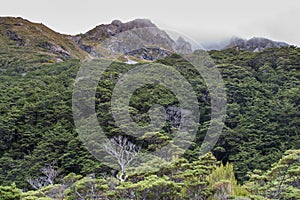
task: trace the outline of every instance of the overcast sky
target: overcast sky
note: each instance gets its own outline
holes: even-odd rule
[[[258,37],[266,37],[274,40],[283,41],[300,46],[300,0],[234,0],[178,0],[174,1],[166,0],[150,0],[146,1],[140,0],[115,1],[107,0],[47,0],[5,0],[1,1],[0,16],[19,16],[35,22],[41,22],[53,29],[61,33],[72,34],[83,33],[96,26],[103,23],[109,23],[116,18],[122,21],[128,21],[137,18],[148,18],[160,28],[171,30],[184,34],[200,42],[218,40],[233,36],[237,36],[245,38]]]

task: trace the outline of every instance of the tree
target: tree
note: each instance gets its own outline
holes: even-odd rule
[[[44,176],[38,177],[33,179],[31,178],[27,178],[27,182],[35,189],[38,190],[45,186],[52,185],[54,184],[54,181],[56,177],[57,177],[59,173],[55,168],[55,164],[54,160],[51,164],[47,165],[41,169],[41,171]]]
[[[67,199],[76,199],[83,200],[87,199],[92,200],[105,199],[103,198],[107,196],[106,192],[107,194],[109,187],[107,180],[102,178],[103,179],[97,179],[94,174],[92,174],[88,176],[81,179],[77,181],[69,187],[70,188],[66,190],[67,195],[69,198]]]
[[[234,174],[233,165],[229,163],[225,165],[222,164],[216,168],[209,176],[208,178],[210,186],[213,190],[212,199],[221,200],[225,200],[233,196],[245,196],[249,195],[248,191],[244,188],[243,188],[238,184]]]
[[[137,155],[141,149],[132,143],[125,137],[121,136],[116,136],[118,137],[113,137],[108,144],[104,144],[104,147],[107,153],[116,159],[121,171],[120,170],[120,175],[117,175],[117,178],[122,182],[123,182],[127,179],[126,171],[129,165]]]
[[[175,166],[174,165],[174,170],[177,170],[181,168],[181,170],[176,172],[173,176],[174,181],[175,180],[179,179],[179,181],[183,183],[182,186],[182,191],[183,197],[184,199],[188,199],[199,200],[206,199],[211,195],[212,191],[209,185],[208,177],[216,167],[217,163],[216,159],[213,155],[212,153],[208,153],[204,155],[199,157],[195,161],[186,163],[182,162],[181,167]]]
[[[284,155],[277,163],[273,164],[272,168],[264,173],[260,170],[256,170],[250,174],[249,172],[250,177],[250,181],[246,183],[246,185],[251,193],[272,199],[298,199],[300,195],[300,150],[288,150]]]
[[[181,185],[171,180],[170,179],[169,177],[165,176],[159,177],[155,175],[151,175],[146,177],[145,178],[145,179],[136,183],[128,182],[123,183],[119,186],[117,188],[117,196],[121,199],[147,199],[151,200],[164,199],[164,200],[171,199],[177,200],[181,199],[180,197],[180,193]]]
[[[9,186],[0,186],[0,194],[1,200],[19,200],[21,196],[21,190],[17,188],[15,184],[13,184]]]

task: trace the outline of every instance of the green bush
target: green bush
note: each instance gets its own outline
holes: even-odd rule
[[[1,200],[19,200],[21,196],[21,190],[17,188],[15,184],[11,184],[10,186],[0,186],[0,196]]]

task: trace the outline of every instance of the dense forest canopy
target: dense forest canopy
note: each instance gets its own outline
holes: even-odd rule
[[[210,121],[210,96],[202,78],[187,61],[175,54],[154,62],[160,65],[171,66],[183,74],[197,93],[201,117],[196,138],[192,142],[189,149],[182,156],[171,163],[166,162],[163,168],[150,170],[145,167],[128,174],[126,181],[120,183],[117,177],[118,172],[94,158],[79,139],[73,119],[72,110],[72,95],[75,79],[82,61],[70,58],[62,62],[54,62],[52,57],[20,48],[13,50],[0,49],[0,86],[1,90],[0,103],[0,183],[0,195],[2,199],[19,199],[22,194],[22,199],[40,199],[48,197],[56,199],[92,199],[93,195],[100,199],[220,199],[232,196],[246,196],[250,198],[299,199],[300,155],[299,131],[300,123],[299,111],[300,93],[300,49],[295,47],[270,48],[260,52],[250,52],[231,49],[208,52],[222,75],[225,84],[228,103],[225,126],[216,146],[212,152],[199,158],[199,150]],[[96,110],[99,123],[104,126],[109,138],[124,134],[115,124],[111,112],[110,101],[113,88],[121,74],[139,65],[132,65],[117,61],[112,63],[100,79],[96,93]],[[148,110],[155,104],[159,104],[166,108],[178,105],[178,100],[170,90],[159,85],[151,84],[138,89],[130,99],[131,115],[134,120],[138,118],[141,125],[149,123]],[[163,146],[172,140],[172,132],[176,124],[174,117],[165,123],[162,129],[149,132],[147,137],[139,141],[129,137],[130,141],[139,145],[142,151],[150,151]],[[34,180],[45,176],[50,169],[58,173],[50,183],[46,182],[39,187],[34,188]]]

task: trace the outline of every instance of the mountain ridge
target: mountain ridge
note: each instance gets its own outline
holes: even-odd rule
[[[218,42],[206,43],[203,44],[205,50],[223,50],[231,48],[233,48],[237,50],[241,50],[253,52],[260,52],[268,48],[277,48],[291,46],[291,45],[285,42],[275,41],[267,38],[261,37],[253,37],[249,39],[245,39],[240,37],[233,37],[228,39],[224,39]]]
[[[290,45],[284,42],[280,42],[271,40],[266,38],[260,37],[253,37],[250,39],[244,39],[236,37],[237,38],[232,38],[230,42],[225,48],[226,49],[230,48],[234,48],[238,50],[243,50],[247,51],[258,52],[262,51],[267,48],[278,48],[283,47],[290,46]]]
[[[41,23],[34,23],[20,17],[0,17],[0,22],[1,26],[0,33],[0,41],[2,48],[6,48],[9,50],[19,47],[30,49],[40,54],[50,56],[54,62],[59,62],[69,58],[75,58],[84,59],[88,57],[113,57],[120,55],[128,54],[143,59],[154,60],[168,55],[172,52],[185,54],[189,54],[193,52],[192,48],[190,43],[181,37],[178,37],[177,40],[170,37],[165,31],[160,29],[149,19],[137,19],[127,22],[122,22],[119,20],[114,20],[109,24],[101,24],[83,34],[73,35],[68,35],[59,33],[53,30]],[[249,40],[235,37],[229,41],[224,42],[215,49],[220,50],[231,48],[248,51],[262,51],[267,48],[278,48],[290,45],[286,43],[273,41],[269,39],[255,37]],[[150,55],[149,52],[155,52],[156,56]],[[137,49],[145,49],[140,51]]]
[[[96,57],[105,57],[107,52],[104,51],[108,50],[111,52],[117,52],[121,53],[126,54],[130,52],[138,52],[135,50],[146,48],[161,48],[161,51],[170,51],[187,54],[192,53],[192,49],[190,44],[182,38],[177,38],[180,40],[175,41],[164,31],[160,29],[148,19],[135,19],[135,20],[123,23],[119,20],[114,20],[109,24],[103,24],[99,25],[87,32],[83,34],[77,35],[73,37],[73,41],[80,46],[80,48],[86,51]],[[141,55],[136,55],[139,57]]]

